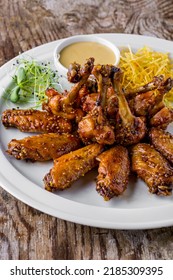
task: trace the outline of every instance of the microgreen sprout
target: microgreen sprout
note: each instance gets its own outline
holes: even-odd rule
[[[34,60],[30,60],[21,58],[22,59],[18,59],[15,71],[15,73],[12,78],[12,86],[6,90],[5,97],[7,99],[14,103],[20,104],[21,103],[30,103],[35,105],[31,107],[39,107],[47,98],[45,94],[47,88],[52,87],[56,89],[58,82],[58,76],[57,72],[51,69],[50,63],[40,63]]]

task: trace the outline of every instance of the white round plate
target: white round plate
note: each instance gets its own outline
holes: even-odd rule
[[[23,202],[43,212],[62,219],[86,225],[105,228],[120,229],[138,229],[155,228],[173,225],[173,196],[167,197],[158,197],[149,193],[145,184],[140,180],[135,180],[130,182],[127,190],[122,196],[114,198],[108,202],[105,202],[102,197],[98,195],[95,189],[95,179],[97,175],[96,171],[89,172],[88,174],[76,182],[68,189],[62,192],[50,193],[44,189],[43,178],[49,171],[52,166],[53,162],[39,163],[34,163],[22,161],[18,161],[6,154],[7,144],[13,138],[20,139],[30,134],[20,132],[16,129],[5,129],[1,123],[0,128],[0,184],[4,189]],[[157,51],[172,53],[173,48],[173,43],[165,40],[156,38],[136,35],[122,34],[96,34],[99,36],[111,41],[121,48],[129,45],[135,50],[146,45]],[[30,56],[40,61],[53,61],[53,52],[55,48],[62,40],[58,40],[38,47],[26,52],[25,54]],[[10,61],[0,68],[0,114],[7,107],[2,97],[4,91],[10,83],[12,72],[12,66],[16,58]]]

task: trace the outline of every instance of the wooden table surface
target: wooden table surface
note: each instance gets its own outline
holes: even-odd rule
[[[86,0],[29,0],[0,0],[0,66],[9,60],[22,52],[39,45],[58,39],[78,34],[103,33],[130,33],[154,36],[171,40],[173,39],[173,9],[172,0],[123,0],[115,1],[107,0]],[[76,224],[55,218],[40,212],[26,205],[10,195],[0,187],[0,259],[59,259],[63,260],[68,259],[136,259],[173,259],[173,227],[148,230],[112,230],[95,228]]]

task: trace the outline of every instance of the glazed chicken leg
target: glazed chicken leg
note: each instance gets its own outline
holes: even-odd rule
[[[60,111],[61,112],[68,115],[72,117],[70,118],[75,118],[75,106],[73,106],[79,94],[79,91],[82,86],[87,82],[88,78],[90,75],[94,65],[94,60],[93,58],[89,58],[86,62],[83,67],[80,68],[75,70],[73,69],[75,73],[71,74],[71,78],[73,81],[74,76],[77,75],[79,76],[78,78],[78,82],[74,85],[68,93],[66,91],[64,95],[63,95],[54,90],[52,91],[48,90],[46,93],[48,97],[48,101],[47,102],[43,104],[43,109],[48,111],[56,115],[57,114],[59,115]],[[77,74],[75,74],[76,72],[77,70]],[[80,75],[79,74],[78,72],[80,72]]]
[[[133,100],[129,101],[132,102],[135,115],[140,116],[148,116],[153,115],[153,111],[155,115],[155,113],[164,107],[164,103],[162,101],[165,93],[169,92],[173,86],[173,79],[169,78],[167,80],[162,83],[162,85],[158,86],[158,89],[140,94],[138,94]]]
[[[107,90],[111,83],[110,77],[111,71],[114,71],[114,69],[110,69],[108,66],[106,67],[99,65],[98,65],[94,67],[92,72],[95,76],[97,80],[98,86],[98,96],[94,108],[79,122],[78,127],[78,132],[80,137],[85,144],[91,143],[92,142],[96,142],[100,144],[108,144],[110,145],[114,143],[115,139],[114,131],[113,127],[109,124],[107,117],[106,119],[105,110],[106,98]]]
[[[107,117],[107,118],[112,120],[115,119],[115,115],[117,114],[118,108],[118,101],[117,96],[116,96],[113,88],[112,85],[109,87],[108,87],[106,95],[106,99],[105,110],[104,110]],[[92,111],[96,104],[96,102],[98,99],[98,93],[91,93],[86,96],[82,104],[82,108],[84,112],[88,113],[91,111]]]
[[[137,95],[134,99],[130,101],[130,104],[132,104],[132,109],[136,116],[147,116],[147,118],[150,114],[150,112],[153,108],[154,105],[162,101],[163,95],[159,92],[155,90],[156,91],[151,91]]]
[[[147,91],[152,91],[156,89],[161,88],[164,86],[164,76],[162,75],[158,76],[155,76],[151,82],[142,86],[139,87],[135,89],[130,92],[126,92],[124,93],[127,99],[133,98],[138,95],[142,93],[149,92]]]
[[[122,89],[121,82],[122,72],[119,72],[119,77],[115,75],[113,79],[113,84],[118,100],[118,110],[116,127],[115,134],[116,135],[115,140],[117,144],[126,145],[124,146],[131,145],[137,143],[142,139],[143,139],[146,133],[146,126],[144,121],[139,117],[135,117],[131,112],[129,106],[125,97]]]

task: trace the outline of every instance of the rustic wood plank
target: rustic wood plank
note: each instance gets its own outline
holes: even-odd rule
[[[173,9],[172,0],[156,0],[152,1],[148,0],[127,0],[123,1],[99,0],[78,0],[58,0],[32,0],[28,1],[24,0],[0,0],[0,65],[22,52],[39,45],[54,40],[77,34],[104,33],[133,33],[154,36],[171,40],[173,39]],[[130,231],[101,229],[75,224],[58,219],[42,213],[24,204],[13,197],[0,187],[0,259],[173,259],[173,227],[150,230]]]

